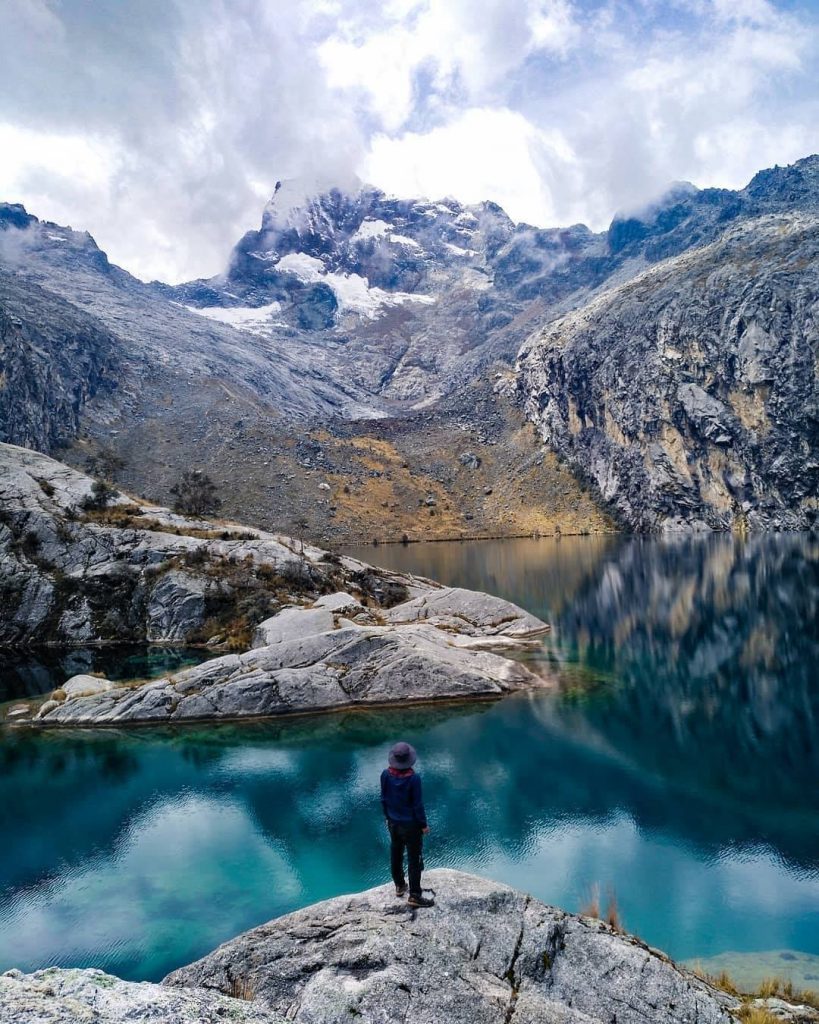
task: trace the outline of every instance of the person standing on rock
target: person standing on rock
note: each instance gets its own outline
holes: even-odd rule
[[[381,774],[381,803],[391,839],[391,871],[396,890],[396,895],[400,897],[407,893],[407,884],[404,871],[404,855],[405,849],[407,854],[409,885],[408,906],[418,908],[434,906],[434,900],[423,897],[421,886],[423,834],[430,833],[422,798],[421,777],[412,769],[418,757],[413,747],[405,742],[398,742],[389,750],[388,765]]]

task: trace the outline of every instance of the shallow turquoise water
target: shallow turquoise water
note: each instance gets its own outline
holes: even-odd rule
[[[426,864],[479,871],[571,909],[581,908],[594,888],[615,894],[626,926],[679,959],[728,951],[790,949],[819,954],[819,544],[797,536],[739,542],[729,539],[631,541],[619,538],[367,549],[368,559],[503,594],[550,618],[557,628],[539,656],[554,661],[562,689],[466,707],[358,712],[276,723],[164,731],[3,736],[0,744],[0,882],[0,969],[58,964],[100,966],[127,977],[156,979],[252,924],[322,898],[387,880],[387,849],[378,804],[378,775],[390,743],[402,736],[418,746],[432,827]]]
[[[67,679],[76,674],[98,672],[113,680],[152,678],[179,670],[187,665],[194,664],[214,655],[205,649],[154,645],[141,645],[57,648],[40,648],[36,650],[12,650],[0,648],[0,702],[41,695],[62,685]]]

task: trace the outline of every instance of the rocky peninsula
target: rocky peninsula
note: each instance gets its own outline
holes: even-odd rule
[[[43,702],[32,702],[10,709],[9,720],[47,726],[152,723],[244,718],[327,710],[351,705],[499,696],[512,690],[548,685],[551,678],[503,655],[506,649],[529,645],[549,629],[546,624],[511,603],[490,596],[376,568],[352,558],[338,556],[293,539],[206,519],[194,519],[114,493],[100,504],[94,480],[43,455],[10,445],[0,445],[0,563],[3,592],[0,641],[8,645],[203,641],[221,655],[164,679],[118,685],[90,675],[69,679]]]
[[[725,992],[676,965],[662,953],[596,919],[569,914],[504,885],[457,871],[433,870],[424,879],[435,893],[436,907],[415,913],[394,897],[392,885],[331,899],[272,921],[231,940],[201,960],[170,974],[160,985],[124,982],[96,970],[49,969],[26,975],[14,970],[0,977],[0,1023],[36,1020],[45,1024],[136,1022],[171,1024],[182,1020],[325,1024],[354,1020],[367,1024],[408,1021],[424,1024],[641,1024],[725,1024],[746,1018],[752,1010],[774,1014],[766,1019],[808,1023],[819,1019],[813,1010],[775,1000],[751,1002]]]

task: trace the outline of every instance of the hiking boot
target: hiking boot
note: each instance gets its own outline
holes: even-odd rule
[[[428,908],[434,906],[435,904],[433,899],[424,897],[423,895],[410,895],[408,901],[408,906],[412,908]]]
[[[400,886],[396,885],[395,891],[396,897],[402,897],[406,895],[408,890],[406,884]]]

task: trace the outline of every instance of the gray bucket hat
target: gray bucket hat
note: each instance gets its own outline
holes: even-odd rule
[[[397,743],[391,748],[388,758],[388,762],[391,767],[398,769],[406,769],[411,767],[417,761],[417,755],[415,749],[408,743],[402,741]]]

